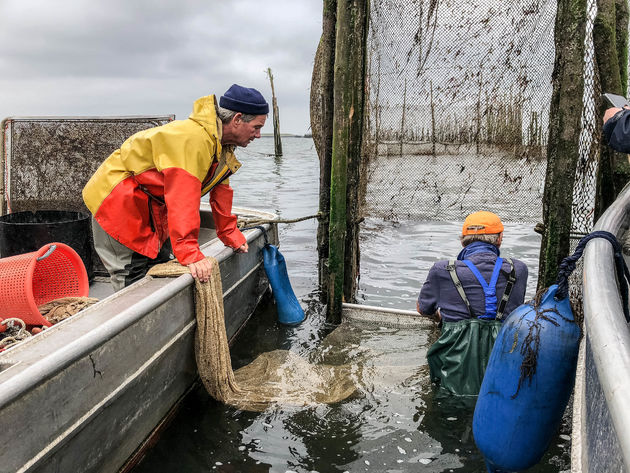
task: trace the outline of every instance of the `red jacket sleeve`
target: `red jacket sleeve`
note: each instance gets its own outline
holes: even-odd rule
[[[181,168],[174,167],[163,170],[164,180],[164,196],[168,213],[168,222],[169,234],[174,255],[181,265],[187,265],[201,260],[205,257],[200,250],[198,241],[200,225],[200,215],[199,211],[201,195],[201,183],[198,178]]]
[[[229,185],[219,184],[213,188],[210,194],[210,202],[215,223],[218,238],[228,247],[237,248],[243,245],[247,240],[237,227],[237,217],[231,213],[232,209],[233,191]]]

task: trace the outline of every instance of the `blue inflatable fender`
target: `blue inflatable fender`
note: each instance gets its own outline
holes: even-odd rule
[[[568,297],[555,301],[558,285],[552,285],[539,301],[521,305],[508,316],[497,337],[486,370],[474,412],[473,423],[473,433],[476,444],[485,457],[489,472],[517,472],[527,469],[539,462],[557,431],[574,384],[580,334],[580,329],[575,321]]]
[[[288,325],[296,325],[300,323],[304,320],[305,316],[304,312],[297,299],[291,286],[286,266],[285,259],[276,246],[267,243],[263,248],[263,264],[276,302],[279,322]]]

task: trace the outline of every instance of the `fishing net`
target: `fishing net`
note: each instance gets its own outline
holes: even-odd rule
[[[412,219],[437,220],[459,220],[478,209],[489,208],[509,220],[534,223],[541,219],[554,59],[554,30],[557,2],[550,0],[530,2],[507,2],[499,0],[371,0],[367,43],[366,120],[362,154],[368,162],[361,175],[365,183],[362,216],[397,221]],[[585,86],[580,139],[580,158],[576,171],[572,231],[587,233],[592,227],[599,140],[595,99],[600,93],[594,60],[592,29],[597,6],[595,0],[588,0],[584,78]]]
[[[320,403],[335,403],[350,397],[357,389],[350,365],[335,365],[323,363],[312,364],[293,352],[282,350],[276,350],[262,354],[250,364],[233,373],[225,325],[221,281],[218,263],[213,258],[209,258],[214,265],[210,281],[204,284],[195,279],[195,296],[197,327],[195,338],[195,349],[198,371],[203,383],[209,394],[217,400],[244,410],[261,411],[272,405],[302,406]],[[148,274],[158,277],[175,277],[190,271],[175,261],[154,266]]]
[[[378,308],[370,306],[363,306],[355,304],[344,304],[343,309],[343,320],[351,323],[372,326],[411,328],[435,327],[435,323],[428,319],[410,311],[395,310],[383,308]]]
[[[47,319],[50,323],[55,324],[72,316],[84,309],[98,302],[99,299],[87,297],[64,297],[49,302],[38,307],[38,309],[42,316]]]
[[[98,299],[87,297],[66,297],[53,300],[38,307],[40,314],[53,325],[62,321],[76,314],[82,310],[98,302]],[[0,334],[0,351],[29,338],[38,332],[35,331],[43,329],[39,327],[32,327],[27,330],[27,325],[21,318],[6,318],[0,322],[6,326],[6,330]]]
[[[389,321],[391,314],[384,313],[381,322],[369,321],[347,318],[322,340],[318,347],[310,355],[311,362],[351,366],[353,379],[359,395],[373,397],[393,392],[413,391],[429,384],[428,369],[426,358],[426,350],[435,335],[427,325],[405,326],[397,326]]]
[[[522,228],[530,228],[542,220],[542,201],[545,182],[550,107],[555,53],[554,36],[557,1],[508,2],[497,0],[370,0],[367,45],[365,119],[362,139],[361,200],[361,272],[384,274],[382,261],[365,257],[378,237],[371,233],[375,225],[402,228],[394,238],[404,238],[408,222],[460,221],[470,213],[484,208],[498,213],[505,222],[523,223]],[[580,127],[579,150],[573,191],[571,238],[577,239],[593,229],[596,180],[600,141],[598,101],[601,93],[593,45],[593,28],[598,2],[588,0],[584,57],[584,88]],[[581,301],[581,277],[577,274],[572,280],[572,301]],[[408,248],[401,245],[398,254],[390,247],[390,260],[397,262],[407,257]]]

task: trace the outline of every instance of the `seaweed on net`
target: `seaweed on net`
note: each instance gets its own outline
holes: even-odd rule
[[[573,254],[563,259],[558,268],[557,287],[554,298],[558,301],[568,299],[571,306],[572,314],[577,313],[569,296],[569,278],[575,269],[577,263],[589,241],[596,238],[603,238],[613,245],[615,266],[626,321],[630,321],[630,312],[628,308],[628,284],[630,280],[630,272],[625,263],[621,245],[613,234],[605,231],[594,231],[584,237],[579,241]],[[540,343],[540,334],[543,320],[558,326],[557,317],[565,321],[569,323],[577,324],[575,318],[570,319],[564,316],[558,311],[557,306],[545,309],[541,308],[542,300],[548,290],[544,289],[538,291],[531,305],[536,314],[533,320],[525,320],[524,316],[530,313],[529,311],[522,317],[520,322],[526,321],[530,327],[521,347],[521,352],[523,359],[520,370],[520,376],[517,390],[511,398],[515,398],[526,380],[531,384],[533,377],[536,373]]]
[[[538,357],[540,346],[540,336],[543,320],[556,326],[560,325],[552,313],[566,321],[575,322],[563,316],[558,310],[556,306],[544,309],[541,306],[542,299],[547,290],[546,288],[538,291],[530,304],[536,314],[533,320],[524,320],[529,326],[529,330],[523,341],[520,352],[523,357],[520,369],[520,376],[516,392],[510,397],[515,400],[525,380],[530,386],[537,369]],[[525,319],[522,317],[521,322]]]

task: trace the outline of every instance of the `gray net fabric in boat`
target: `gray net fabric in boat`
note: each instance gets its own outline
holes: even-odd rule
[[[197,324],[195,340],[195,351],[199,374],[209,394],[217,400],[244,410],[261,411],[274,404],[300,406],[322,403],[336,403],[354,394],[357,389],[352,365],[335,365],[322,363],[312,364],[293,352],[282,350],[276,350],[262,354],[250,364],[233,373],[225,325],[220,271],[218,263],[212,258],[208,258],[214,263],[211,279],[208,283],[195,282],[195,297]],[[148,274],[157,277],[173,277],[189,272],[188,268],[174,262],[154,266]]]

